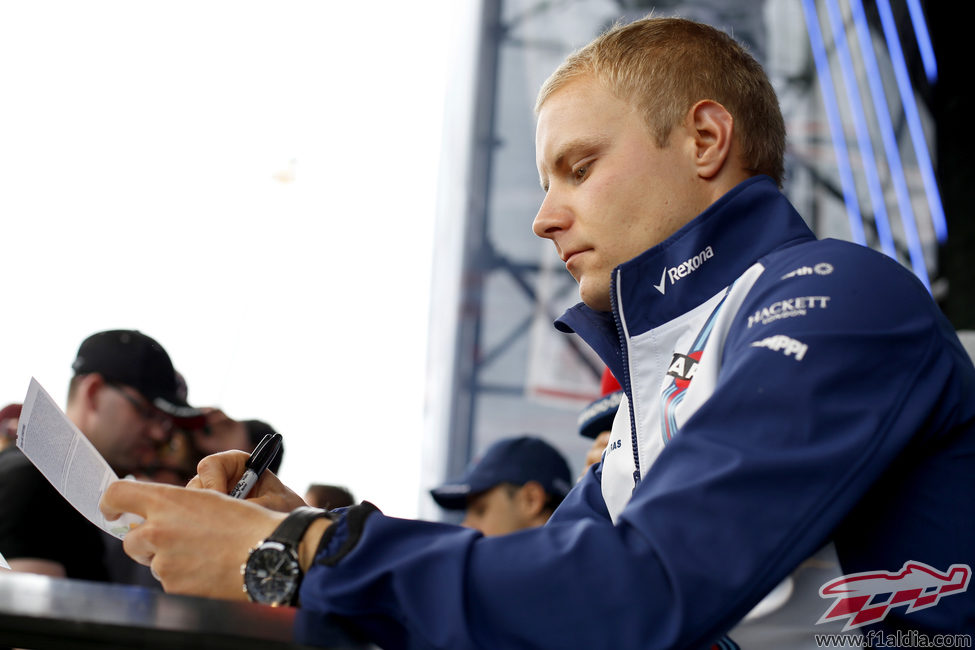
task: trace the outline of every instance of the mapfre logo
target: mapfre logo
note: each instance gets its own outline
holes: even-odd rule
[[[808,345],[799,341],[783,335],[777,335],[753,342],[752,341],[751,346],[765,348],[774,351],[781,352],[786,356],[793,356],[796,361],[801,361],[808,350]]]
[[[664,267],[659,284],[653,284],[654,288],[665,296],[668,276],[671,285],[695,271],[706,261],[712,258],[714,254],[711,246],[707,246],[704,250],[686,261],[674,267]]]
[[[942,597],[963,593],[967,590],[971,575],[970,566],[961,564],[951,565],[944,574],[921,562],[907,561],[899,572],[866,572],[846,575],[822,585],[819,594],[824,599],[835,598],[836,602],[820,619],[817,624],[849,618],[842,630],[845,631],[883,620],[892,608],[906,606],[905,613],[910,613],[937,605]]]

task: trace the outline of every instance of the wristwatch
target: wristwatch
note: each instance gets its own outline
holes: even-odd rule
[[[294,605],[297,601],[298,592],[303,575],[298,559],[298,546],[308,527],[317,519],[328,516],[328,511],[316,508],[302,506],[292,511],[272,533],[272,534],[251,551],[241,570],[243,577],[243,589],[251,601],[273,606]]]

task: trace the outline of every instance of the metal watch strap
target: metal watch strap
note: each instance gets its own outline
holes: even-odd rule
[[[310,525],[317,519],[328,516],[328,511],[307,506],[301,506],[292,511],[278,526],[265,541],[275,541],[297,550],[301,540]]]

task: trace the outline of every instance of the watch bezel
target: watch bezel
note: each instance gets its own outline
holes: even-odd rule
[[[266,540],[251,550],[245,563],[240,569],[243,576],[243,590],[251,601],[256,602],[274,607],[293,604],[302,576],[298,555],[293,547],[277,541]],[[274,556],[274,561],[278,560],[281,555],[285,556],[276,574],[285,573],[288,581],[286,586],[283,590],[279,589],[269,590],[260,588],[260,582],[249,586],[247,582],[258,580],[257,573],[262,567],[257,566],[258,562],[270,554]],[[275,581],[272,586],[279,583]]]

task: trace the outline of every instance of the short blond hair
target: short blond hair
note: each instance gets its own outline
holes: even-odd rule
[[[729,35],[712,27],[684,19],[648,17],[625,25],[617,24],[584,47],[570,55],[540,88],[535,108],[536,114],[551,95],[572,81],[591,75],[616,96],[637,106],[642,112],[658,146],[666,147],[671,131],[697,101],[708,99],[721,103],[734,118],[735,134],[745,168],[753,174],[768,174],[781,187],[784,173],[785,125],[775,93],[761,65]]]

